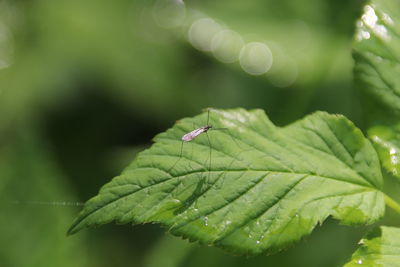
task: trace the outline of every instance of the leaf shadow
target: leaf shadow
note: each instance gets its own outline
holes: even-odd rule
[[[205,179],[201,179],[198,183],[192,195],[186,200],[182,206],[174,211],[174,215],[178,215],[182,213],[188,209],[188,207],[190,207],[202,193],[202,189],[205,182]]]

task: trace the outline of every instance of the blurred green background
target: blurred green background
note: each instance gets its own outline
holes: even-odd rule
[[[95,195],[101,186],[119,173],[134,157],[135,153],[149,146],[154,135],[165,130],[180,118],[197,114],[205,107],[227,108],[231,107],[262,108],[276,125],[285,125],[315,110],[344,114],[361,127],[362,117],[358,95],[352,81],[351,43],[356,19],[361,12],[363,1],[327,0],[281,1],[265,0],[242,1],[234,0],[189,0],[184,3],[179,0],[134,1],[70,0],[46,1],[0,0],[0,211],[0,266],[137,266],[141,267],[208,266],[339,266],[349,259],[365,229],[340,226],[336,221],[329,220],[303,240],[286,251],[272,256],[262,255],[251,258],[232,256],[215,248],[199,246],[169,235],[159,225],[117,226],[112,224],[84,231],[70,237],[65,233],[80,208],[77,204]]]

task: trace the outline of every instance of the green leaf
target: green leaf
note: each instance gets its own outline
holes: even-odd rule
[[[357,24],[356,35],[356,40],[353,47],[354,49],[353,56],[355,60],[355,78],[359,83],[361,88],[374,99],[383,104],[391,110],[399,114],[400,110],[400,28],[400,2],[393,0],[378,0],[376,1],[371,1],[364,7],[364,11],[360,19]]]
[[[374,229],[367,234],[365,238],[361,239],[360,244],[361,245],[352,256],[351,261],[346,264],[345,267],[358,266],[400,266],[400,228],[380,226]]]
[[[378,152],[378,154],[384,168],[398,178],[400,178],[399,173],[400,168],[399,163],[400,130],[399,117],[394,115],[399,115],[400,105],[400,77],[398,74],[400,70],[400,2],[391,0],[379,0],[371,1],[364,7],[364,11],[357,25],[356,40],[354,44],[355,72],[355,77],[358,81],[363,89],[370,95],[367,98],[368,119],[371,126],[368,130],[368,134]]]
[[[395,177],[400,179],[400,125],[387,126],[381,125],[377,125],[368,129],[368,136],[372,141],[377,151],[383,167]]]
[[[317,112],[284,128],[275,127],[261,110],[246,111],[242,109],[224,110],[212,110],[209,114],[210,124],[217,128],[228,128],[208,132],[181,146],[181,136],[206,123],[208,119],[207,113],[180,121],[171,129],[155,138],[155,143],[151,148],[140,153],[128,168],[100,190],[99,194],[87,202],[84,208],[69,230],[70,235],[83,228],[115,221],[119,223],[136,223],[159,222],[166,226],[173,234],[206,244],[220,247],[239,254],[253,254],[280,249],[310,233],[318,222],[322,222],[330,215],[346,224],[365,224],[374,222],[384,215],[384,199],[381,190],[382,178],[376,153],[371,144],[353,124],[343,116]]]

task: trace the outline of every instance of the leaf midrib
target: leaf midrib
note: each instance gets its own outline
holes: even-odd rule
[[[313,150],[317,151],[335,159],[336,159],[350,169],[358,178],[363,179],[372,186],[372,185],[366,178],[362,176],[355,170],[345,162],[340,159],[333,154],[328,153],[325,151],[317,149],[312,146],[305,144],[304,143],[294,139],[289,139],[292,141],[303,146],[305,146]],[[290,166],[287,166],[278,160],[272,155],[267,153],[252,145],[246,142],[241,139],[237,139],[235,136],[229,135],[226,133],[222,132],[222,134],[227,135],[235,139],[243,144],[255,149],[259,152],[269,157],[275,158],[276,162],[290,170],[295,173]],[[294,150],[290,150],[286,147],[281,146],[280,142],[273,142],[268,139],[267,136],[260,134],[256,131],[252,130],[252,132],[269,141],[273,144],[278,146],[287,151],[287,153],[296,153]],[[212,149],[231,158],[231,159],[238,160],[231,155],[219,149],[212,147]],[[202,164],[186,157],[182,154],[181,156],[187,160],[192,161],[202,166]],[[198,145],[202,147],[207,147],[202,143],[196,142],[192,144]],[[165,137],[161,139],[172,141],[179,141],[172,138],[167,138]],[[175,156],[173,155],[157,155],[160,156]],[[156,154],[150,154],[146,156],[151,156]],[[333,135],[337,138],[335,134],[331,131]],[[284,136],[280,138],[287,138]],[[248,166],[250,164],[246,162]],[[348,154],[352,157],[350,153]]]

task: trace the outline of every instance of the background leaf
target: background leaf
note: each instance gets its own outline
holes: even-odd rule
[[[400,100],[400,79],[398,74],[400,70],[400,25],[399,27],[400,4],[398,1],[388,0],[379,0],[375,1],[370,1],[364,6],[363,13],[357,24],[353,55],[355,60],[355,78],[364,94],[364,116],[367,123],[368,131],[368,135],[376,148],[384,169],[399,179],[400,177],[398,170],[399,166],[399,152],[398,152],[400,141],[398,133]]]
[[[381,0],[377,1],[370,1],[364,8],[361,18],[357,24],[356,40],[353,46],[354,50],[353,55],[355,62],[354,70],[356,79],[360,84],[362,89],[372,96],[372,97],[398,114],[400,111],[400,79],[398,74],[400,70],[400,28],[399,24],[400,14],[400,2],[392,0]]]
[[[353,255],[351,261],[346,264],[345,267],[358,266],[400,266],[400,228],[381,226],[371,231],[360,241],[360,245],[361,245]]]
[[[155,138],[156,143],[149,149],[141,153],[124,172],[102,188],[99,195],[89,200],[69,231],[74,233],[85,227],[116,221],[120,223],[134,223],[159,222],[167,226],[173,234],[224,248],[237,253],[257,253],[277,250],[311,232],[317,223],[323,221],[330,215],[346,224],[360,224],[371,223],[383,216],[384,208],[383,195],[380,191],[382,180],[379,163],[375,151],[359,130],[345,117],[318,112],[284,128],[275,127],[261,110],[246,111],[242,109],[228,110],[212,110],[209,117],[207,112],[192,119],[185,119],[179,122],[171,129]],[[215,127],[228,129],[211,131],[181,146],[180,136],[204,124],[208,121]]]
[[[395,177],[399,179],[400,177],[400,130],[399,125],[385,126],[381,125],[377,125],[368,129],[368,136],[372,141],[377,151],[383,167]]]

